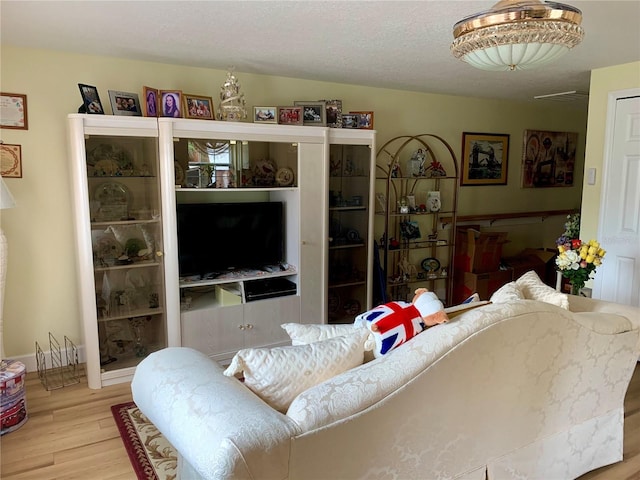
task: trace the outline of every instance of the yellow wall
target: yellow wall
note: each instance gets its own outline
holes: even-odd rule
[[[600,211],[600,200],[602,185],[603,166],[605,155],[605,139],[609,93],[635,88],[640,88],[640,61],[627,64],[593,70],[591,76],[589,111],[585,160],[585,170],[592,167],[597,169],[596,181],[595,185],[588,185],[585,180],[583,187],[584,191],[581,210],[581,238],[585,240],[597,238],[597,233]]]
[[[225,77],[225,71],[11,47],[1,45],[1,91],[27,94],[29,130],[1,130],[3,142],[23,145],[23,179],[6,179],[19,206],[2,213],[2,223],[10,248],[4,314],[5,354],[14,357],[33,354],[35,340],[46,346],[49,330],[61,341],[64,334],[81,346],[82,340],[77,303],[73,228],[71,213],[70,174],[66,142],[66,116],[81,104],[77,83],[95,84],[109,113],[108,89],[141,93],[144,85],[165,89],[180,89],[187,93],[212,96],[215,101]],[[494,213],[533,210],[578,208],[581,202],[582,172],[587,114],[565,107],[437,95],[277,77],[245,74],[238,72],[249,105],[289,105],[295,100],[342,99],[344,110],[374,110],[379,146],[396,135],[434,133],[448,141],[459,157],[463,131],[511,134],[507,186],[460,188],[459,214]],[[574,188],[520,189],[522,136],[525,129],[579,132],[579,140]],[[539,246],[540,232],[549,229],[555,237],[562,231],[561,227],[548,222],[532,229],[531,246]],[[496,81],[516,81],[507,73],[496,73]]]

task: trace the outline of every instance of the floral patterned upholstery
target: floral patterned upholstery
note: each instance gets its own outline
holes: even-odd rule
[[[219,367],[203,355],[188,349],[174,348],[152,354],[138,366],[132,385],[134,401],[180,453],[181,478],[270,478],[289,479],[338,478],[453,478],[471,480],[502,478],[570,478],[622,459],[623,401],[640,350],[637,309],[586,299],[576,307],[582,312],[599,311],[599,319],[590,314],[579,316],[556,306],[528,299],[492,304],[469,310],[445,324],[432,327],[383,357],[343,373],[305,391],[294,400],[286,415],[274,411],[236,380],[222,375]]]

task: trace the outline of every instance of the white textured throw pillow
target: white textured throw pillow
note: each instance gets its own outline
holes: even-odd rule
[[[368,334],[365,329],[358,329],[349,334],[305,345],[265,348],[243,349],[236,354],[228,368],[224,371],[224,375],[231,376],[243,372],[245,385],[277,411],[286,412],[291,402],[301,393],[311,387],[363,363],[365,340]]]
[[[375,346],[375,341],[369,331],[364,327],[351,324],[309,324],[288,323],[280,325],[292,339],[292,345],[302,345],[316,342],[339,336],[352,334],[356,329],[363,329],[368,333],[368,337],[364,345],[364,351],[371,351]]]
[[[555,289],[543,283],[535,271],[529,271],[516,280],[516,284],[521,291],[525,299],[528,299],[540,301],[558,306],[567,310],[569,310],[569,303],[567,295],[556,291]]]
[[[492,295],[490,299],[491,303],[504,303],[509,302],[515,300],[521,300],[526,298],[518,286],[515,281],[506,284],[501,287],[496,291]]]

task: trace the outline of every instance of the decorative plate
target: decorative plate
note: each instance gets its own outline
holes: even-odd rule
[[[421,265],[423,269],[427,272],[433,272],[437,271],[440,267],[440,262],[435,258],[433,258],[429,257],[422,260]]]
[[[291,186],[294,181],[294,173],[292,169],[288,167],[281,167],[276,173],[276,181],[278,185],[283,186]]]
[[[99,201],[102,206],[107,205],[122,205],[129,206],[132,199],[131,193],[126,186],[118,182],[108,182],[102,184],[97,187],[94,194],[95,200]]]

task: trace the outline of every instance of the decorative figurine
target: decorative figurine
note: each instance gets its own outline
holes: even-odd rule
[[[220,97],[221,102],[219,109],[219,116],[220,120],[231,121],[240,121],[247,118],[247,112],[245,106],[244,94],[240,92],[240,85],[234,74],[232,69],[227,72],[227,78],[221,88]]]

